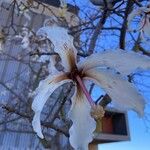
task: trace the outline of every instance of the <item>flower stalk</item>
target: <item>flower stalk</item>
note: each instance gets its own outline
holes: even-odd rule
[[[114,101],[127,109],[131,109],[137,111],[141,116],[144,114],[145,102],[143,98],[136,90],[132,84],[127,81],[124,77],[130,74],[139,68],[142,69],[150,69],[150,60],[148,57],[144,57],[139,54],[132,52],[124,51],[119,49],[115,51],[110,51],[93,54],[85,59],[83,62],[77,62],[77,51],[73,44],[73,37],[70,36],[65,28],[59,27],[55,25],[47,25],[39,29],[36,35],[42,36],[49,39],[53,43],[55,52],[58,53],[61,59],[61,64],[64,68],[63,73],[62,71],[58,72],[53,71],[54,73],[49,75],[45,80],[40,81],[39,85],[35,92],[36,95],[32,104],[32,108],[35,113],[33,118],[32,125],[34,130],[40,138],[44,138],[42,131],[40,119],[42,110],[46,102],[58,87],[60,87],[66,83],[76,83],[74,93],[71,98],[71,107],[68,114],[69,119],[72,121],[72,125],[69,130],[70,135],[69,140],[72,147],[77,150],[78,149],[88,150],[88,144],[92,141],[93,137],[93,133],[96,127],[96,120],[101,119],[104,115],[105,111],[104,108],[108,103],[103,103],[103,100],[99,104],[101,105],[96,105],[92,99],[83,81],[84,79],[89,80],[101,87],[110,97]],[[81,88],[77,89],[79,85]]]
[[[77,81],[78,82],[80,86],[88,101],[92,107],[96,105],[95,104],[88,91],[83,82],[81,78],[77,75],[76,77]]]

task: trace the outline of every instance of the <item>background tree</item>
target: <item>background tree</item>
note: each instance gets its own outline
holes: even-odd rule
[[[35,90],[39,82],[43,79],[50,73],[52,64],[51,63],[51,59],[56,59],[57,61],[56,67],[61,70],[60,60],[54,52],[51,43],[48,39],[44,39],[35,35],[36,31],[42,26],[45,19],[50,17],[45,16],[46,12],[52,13],[52,8],[50,8],[44,3],[49,1],[35,0],[28,0],[24,1],[18,0],[8,0],[8,4],[1,0],[0,27],[0,56],[1,76],[0,83],[1,93],[0,122],[1,130],[5,133],[7,131],[11,132],[28,133],[30,136],[35,134],[32,129],[31,123],[33,116],[33,111],[31,110],[31,106],[33,99]],[[73,20],[78,20],[76,24],[70,25],[65,18],[67,13],[64,4],[59,10],[59,17],[56,15],[57,21],[51,16],[51,21],[56,22],[58,26],[61,26],[69,29],[71,35],[75,37],[74,43],[78,51],[79,58],[85,57],[97,51],[103,51],[107,49],[114,49],[118,48],[138,52],[144,55],[150,56],[149,43],[148,45],[149,37],[141,38],[141,32],[133,32],[128,29],[128,15],[134,10],[147,5],[148,1],[144,0],[122,0],[107,2],[109,1],[99,1],[101,6],[94,1],[79,2],[74,0],[69,0],[70,3],[76,7],[76,9],[67,5],[68,10],[78,11],[78,18],[74,15],[71,16]],[[69,87],[72,86],[66,84],[55,91],[45,106],[42,118],[42,124],[45,136],[44,140],[39,140],[44,146],[49,148],[52,147],[56,149],[70,149],[68,142],[68,130],[70,126],[70,122],[66,117],[70,104],[70,99],[72,92]],[[141,87],[139,90],[149,99],[149,94],[150,85],[148,80],[150,76],[150,72],[137,72],[139,73],[134,73],[128,76],[128,80]],[[140,15],[132,20],[131,26],[136,29],[138,23],[141,19]],[[97,98],[97,102],[105,97],[105,93],[100,92]],[[91,84],[90,92],[94,89],[95,85]],[[60,145],[60,139],[64,139],[63,144]],[[58,2],[58,6],[60,6],[62,2]],[[35,143],[36,146],[42,146]],[[62,94],[62,91],[67,94]],[[145,117],[149,116],[147,113]]]

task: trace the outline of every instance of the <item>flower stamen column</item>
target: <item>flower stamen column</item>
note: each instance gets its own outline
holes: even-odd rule
[[[95,104],[88,91],[80,77],[80,76],[77,75],[76,77],[77,81],[79,84],[86,97],[89,102],[91,106],[95,106]]]

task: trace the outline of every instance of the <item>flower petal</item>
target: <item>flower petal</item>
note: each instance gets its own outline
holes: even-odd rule
[[[119,49],[115,51],[107,51],[99,53],[93,54],[85,59],[83,63],[82,62],[78,64],[78,66],[81,70],[82,67],[85,71],[92,68],[97,67],[104,66],[115,69],[116,70],[124,75],[128,75],[137,69],[150,69],[150,58],[134,52],[129,52]]]
[[[137,16],[143,13],[144,12],[140,9],[135,9],[137,10],[133,10],[129,15],[127,19],[128,23],[128,27],[129,31],[133,31],[133,30],[130,25],[135,16]],[[139,30],[138,28],[136,31]]]
[[[141,29],[141,34],[145,34],[143,35],[144,39],[146,35],[146,37],[150,37],[150,15],[146,15],[148,16],[144,19],[146,19],[145,24],[142,30]]]
[[[84,97],[83,93],[80,93],[80,96],[75,93],[73,97],[72,98],[72,104],[71,108],[69,112],[69,117],[72,121],[73,123],[69,131],[70,135],[70,137],[69,139],[72,146],[75,150],[88,150],[88,144],[92,141],[93,137],[93,133],[96,127],[96,123],[94,119],[92,118],[90,114],[91,110],[91,107],[85,96]]]
[[[130,25],[132,20],[135,19],[133,18],[142,14],[150,12],[150,8],[146,7],[139,7],[139,8],[135,10],[135,9],[130,13],[127,19],[128,21],[128,27],[130,31],[133,31],[133,29],[131,29]],[[140,25],[139,29],[134,30],[137,31],[144,25],[142,23],[141,26]],[[143,18],[142,20],[144,20],[145,16],[145,14]]]
[[[62,62],[63,67],[67,70],[65,71],[70,71],[72,67],[76,61],[77,50],[75,48],[73,44],[73,38],[72,36],[68,34],[68,30],[64,28],[58,26],[54,26],[55,25],[51,26],[47,26],[43,27],[38,30],[37,35],[40,35],[47,36],[48,39],[53,43],[54,47],[54,51],[59,54],[60,57]]]
[[[87,79],[88,78],[89,80],[89,78],[102,87],[111,98],[112,100],[127,109],[132,109],[137,112],[141,117],[144,113],[145,101],[143,97],[139,94],[132,83],[130,83],[126,80],[120,75],[113,72],[108,69],[91,69],[86,72]]]
[[[50,96],[55,90],[56,89],[63,84],[70,81],[71,80],[67,80],[67,77],[63,74],[62,73],[58,75],[50,75],[44,80],[40,82],[39,86],[36,90],[36,95],[32,104],[32,108],[35,113],[32,123],[33,128],[34,130],[40,138],[43,138],[43,135],[41,130],[40,115],[42,110],[44,106],[44,105]]]

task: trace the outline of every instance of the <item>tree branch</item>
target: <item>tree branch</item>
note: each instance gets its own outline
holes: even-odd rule
[[[96,42],[100,33],[101,29],[102,31],[103,25],[104,25],[109,14],[109,11],[106,9],[105,9],[102,15],[102,17],[97,24],[97,25],[94,31],[90,41],[88,52],[89,55],[93,53],[96,45]]]
[[[124,21],[123,21],[120,35],[120,47],[121,49],[125,49],[125,40],[126,34],[127,24],[127,20],[128,16],[132,9],[134,2],[132,0],[128,0],[127,3],[127,4],[124,17]]]

